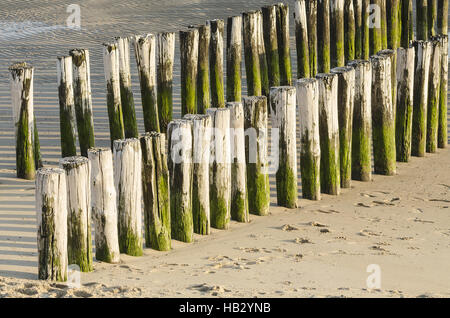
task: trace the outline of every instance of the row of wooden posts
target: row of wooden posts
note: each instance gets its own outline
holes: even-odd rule
[[[370,181],[372,173],[372,148],[376,174],[395,175],[396,161],[408,161],[411,154],[421,156],[447,144],[447,104],[448,46],[446,13],[425,15],[426,31],[417,32],[415,42],[412,27],[412,1],[370,1],[382,7],[380,28],[369,28],[368,1],[313,1],[298,0],[294,14],[297,50],[298,80],[292,85],[289,43],[289,7],[280,3],[227,19],[227,91],[224,97],[223,54],[224,20],[212,20],[205,26],[196,26],[180,32],[183,119],[172,120],[172,81],[175,34],[171,33],[135,37],[133,41],[140,80],[146,135],[138,136],[130,75],[129,38],[121,38],[103,47],[112,150],[94,148],[92,105],[90,93],[89,54],[88,50],[73,50],[70,57],[58,58],[58,80],[60,101],[62,154],[60,168],[38,169],[36,184],[36,201],[38,217],[39,278],[65,281],[67,264],[78,264],[83,271],[92,271],[91,217],[95,228],[96,259],[113,263],[119,261],[120,253],[141,256],[144,236],[146,246],[159,250],[170,250],[172,239],[191,243],[194,233],[208,235],[211,227],[227,230],[230,219],[248,223],[250,213],[264,215],[268,213],[270,202],[268,146],[269,119],[278,130],[277,161],[276,184],[278,205],[294,209],[297,203],[297,157],[299,153],[303,198],[319,200],[321,193],[338,195],[341,188],[349,188],[351,180]],[[32,67],[22,64],[11,67],[13,106],[20,110],[20,120],[32,124]],[[241,59],[242,41],[244,45],[248,97],[241,97]],[[23,130],[31,142],[28,157],[36,152],[34,129],[16,126],[17,140]],[[83,157],[76,157],[76,129]],[[297,123],[300,128],[300,148],[297,154]],[[166,153],[166,135],[168,140],[168,157]]]

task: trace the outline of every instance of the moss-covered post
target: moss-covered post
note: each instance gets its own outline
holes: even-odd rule
[[[192,199],[192,208],[194,232],[201,235],[209,235],[210,233],[211,222],[210,213],[210,164],[212,128],[212,119],[210,115],[196,115],[188,114],[183,118],[192,121],[193,137],[193,176]]]
[[[401,0],[401,20],[399,23],[399,27],[401,30],[400,42],[400,46],[407,49],[410,45],[410,41],[414,39],[414,35],[413,14],[413,0]]]
[[[319,91],[317,78],[309,78],[307,79],[301,79],[296,82],[297,96],[298,116],[300,123],[300,163],[301,171],[302,193],[303,198],[311,200],[321,200],[320,179],[320,148],[319,125]]]
[[[224,56],[224,20],[220,19],[207,21],[211,28],[211,40],[209,53],[210,61],[210,71],[211,93],[212,107],[222,108],[225,107],[224,84],[224,73],[223,68]]]
[[[95,147],[94,126],[93,118],[92,101],[90,75],[90,58],[89,51],[85,49],[76,49],[69,52],[72,57],[73,71],[73,80],[74,96],[75,110],[77,125],[78,137],[81,155],[87,157],[89,148]]]
[[[408,162],[411,155],[411,139],[412,127],[413,105],[414,75],[414,56],[415,52],[413,47],[406,48],[402,48],[397,49],[397,95],[396,128],[396,151],[397,161],[402,162]]]
[[[58,57],[57,62],[57,79],[59,103],[60,127],[61,151],[62,157],[76,156],[76,121],[74,101],[73,88],[72,63],[72,57],[62,56],[64,57]]]
[[[247,193],[246,165],[245,160],[245,143],[244,120],[244,113],[243,104],[240,102],[230,102],[225,105],[230,111],[230,127],[231,163],[231,178],[232,182],[231,189],[231,219],[240,222],[249,222],[248,200]]]
[[[109,122],[111,146],[113,146],[114,141],[125,138],[122,108],[121,101],[119,67],[119,52],[116,44],[104,44],[103,51],[103,55],[105,78],[107,86],[107,103]]]
[[[437,6],[438,6],[437,13],[437,34],[442,35],[446,35],[448,32],[448,0],[436,0],[438,1]]]
[[[369,26],[369,20],[370,22],[369,16],[370,12],[369,8],[370,2],[372,0],[362,0],[362,16],[361,21],[362,19],[361,28],[361,54],[360,59],[368,60],[370,55],[370,42],[371,34]],[[360,0],[355,0],[358,1]]]
[[[294,19],[295,23],[296,52],[297,52],[297,77],[298,79],[311,77],[310,76],[309,45],[308,38],[308,34],[307,17],[305,0],[297,0],[295,3]]]
[[[193,242],[193,221],[192,204],[193,178],[192,151],[193,147],[192,128],[192,121],[188,120],[175,120],[169,123],[168,130],[168,162],[169,172],[171,223],[171,235],[173,239],[188,243]]]
[[[280,60],[279,62],[280,55],[278,49],[277,22],[277,5],[270,5],[262,7],[262,10],[264,42],[267,60],[269,87],[280,86]]]
[[[111,148],[92,148],[87,152],[91,167],[91,196],[92,216],[95,232],[95,253],[96,260],[109,263],[120,263],[120,254],[118,236],[118,226],[117,199],[116,190],[114,184],[114,174]]]
[[[17,177],[23,179],[34,180],[36,171],[34,138],[35,132],[34,114],[33,91],[33,67],[24,63],[18,63],[13,65],[9,68],[10,74],[10,86],[12,106],[13,120],[15,127],[16,151],[16,165]]]
[[[330,0],[317,0],[317,32],[318,52],[317,56],[318,70],[319,73],[328,73],[331,67],[330,54]],[[334,29],[333,32],[337,32]]]
[[[161,251],[169,251],[171,248],[170,208],[169,179],[169,175],[167,163],[165,135],[157,132],[150,132],[140,137],[141,148],[142,152],[142,191],[144,207],[144,234],[146,247]]]
[[[280,84],[286,86],[292,85],[292,70],[291,63],[290,44],[289,13],[289,8],[288,4],[282,3],[277,3],[277,26],[278,46],[280,69]]]
[[[319,131],[320,137],[321,159],[320,175],[321,177],[321,192],[332,195],[339,195],[341,187],[340,184],[340,158],[339,153],[340,149],[339,134],[338,105],[338,75],[331,73],[320,73],[316,75],[319,83]]]
[[[68,251],[68,258],[69,264],[77,264],[82,272],[93,272],[92,238],[91,240],[91,201],[90,178],[90,166],[88,158],[75,156],[61,159],[59,165],[64,170],[66,175],[67,189],[68,217],[67,215],[68,225],[68,235],[67,239]]]
[[[356,35],[355,22],[355,13],[354,9],[353,0],[345,0],[344,7],[344,42],[345,62],[347,62],[355,59],[355,52],[356,40],[358,40],[358,50],[360,55],[360,42],[361,38],[357,39]],[[360,30],[358,30],[358,34],[360,37]]]
[[[119,140],[114,141],[114,149],[113,153],[114,159],[114,176],[118,207],[118,226],[119,244],[120,252],[132,256],[143,256],[142,213],[141,203],[142,197],[142,156],[139,139],[134,138]]]
[[[269,73],[265,47],[264,42],[263,19],[261,10],[256,11],[257,35],[257,44],[259,55],[259,62],[260,68],[261,82],[262,94],[268,97],[270,88],[269,81]]]
[[[438,134],[439,112],[439,103],[441,62],[441,44],[439,38],[432,37],[431,43],[432,49],[430,60],[428,88],[429,90],[428,95],[427,118],[427,127],[426,150],[427,152],[432,153],[436,152],[438,143]]]
[[[427,40],[428,38],[428,0],[416,0],[416,40]]]
[[[338,114],[339,128],[340,150],[340,172],[341,188],[351,188],[352,160],[352,127],[355,93],[355,69],[349,66],[331,69],[331,72],[338,75]]]
[[[330,0],[330,64],[331,68],[341,67],[345,65],[345,41],[344,10],[344,0]]]
[[[269,211],[270,201],[270,188],[268,166],[268,119],[267,98],[264,96],[254,96],[244,98],[244,126],[246,135],[245,146],[245,151],[247,175],[247,187],[249,203],[249,213],[259,215],[267,215]]]
[[[387,32],[387,47],[390,49],[396,50],[400,45],[399,41],[400,37],[399,33],[401,28],[398,26],[402,23],[398,20],[400,19],[399,13],[401,6],[401,0],[386,0],[386,4]]]
[[[369,30],[370,36],[370,55],[374,55],[383,49],[383,45],[382,12],[382,0],[370,0],[371,10],[367,9],[369,12],[367,19],[368,26],[370,31]]]
[[[308,43],[310,70],[310,77],[314,77],[317,73],[318,69],[317,61],[318,63],[317,54],[318,50],[317,35],[317,0],[307,0],[306,3],[306,13],[308,36]]]
[[[428,38],[434,37],[437,33],[437,13],[438,5],[437,0],[428,0],[428,6],[427,10],[428,18],[427,16],[428,28]],[[448,16],[448,11],[447,14]]]
[[[363,31],[364,25],[366,21],[363,21],[363,0],[351,0],[352,5],[353,3],[354,15],[354,25],[355,31],[354,54],[356,59],[361,59],[362,57],[363,35]]]
[[[123,116],[125,138],[137,138],[139,134],[136,119],[134,99],[132,91],[130,64],[130,55],[129,38],[125,37],[115,39],[119,54],[119,70],[120,88],[120,92]]]
[[[241,76],[242,76],[241,70],[242,60],[242,16],[234,16],[228,18],[227,23],[227,64],[226,68],[227,72],[227,84],[226,93],[228,102],[240,102],[242,98]]]
[[[243,13],[243,28],[244,48],[245,62],[247,86],[247,92],[248,96],[258,96],[262,94],[261,74],[258,43],[258,34],[259,30],[258,19],[258,15],[257,11],[252,11]]]
[[[378,55],[387,56],[390,60],[391,67],[390,68],[391,80],[392,104],[392,108],[394,112],[394,118],[396,118],[397,100],[397,79],[396,70],[397,50],[386,49],[381,51],[380,52],[379,50]]]
[[[210,25],[200,25],[196,27],[198,29],[199,35],[198,62],[197,90],[197,112],[200,114],[205,114],[207,109],[211,107],[210,82],[210,55],[211,33],[211,29]]]
[[[43,167],[42,155],[41,154],[39,138],[36,120],[35,116],[34,119],[34,127],[33,131],[34,135],[34,149],[33,147],[34,154],[35,168],[38,169]]]
[[[428,90],[429,82],[429,71],[431,58],[432,46],[431,42],[423,41],[420,40],[412,42],[415,49],[414,83],[413,110],[412,144],[412,156],[424,157],[426,150],[427,120]]]
[[[146,132],[156,131],[160,131],[157,96],[157,84],[156,53],[157,49],[156,44],[156,37],[152,34],[148,34],[144,36],[135,36],[133,43],[134,47],[135,56],[139,77],[140,83],[141,97],[144,121],[144,128]],[[124,123],[126,117],[124,107]],[[131,138],[137,138],[138,136],[132,135]],[[125,101],[121,91],[122,101]],[[130,121],[131,117],[128,115]],[[131,127],[133,125],[127,124]]]
[[[296,92],[295,87],[285,86],[280,87],[275,87],[271,88],[270,97],[270,101],[272,125],[272,129],[278,129],[279,137],[279,147],[278,151],[279,159],[279,165],[276,174],[276,179],[277,199],[278,205],[288,208],[296,208],[298,195],[297,182],[298,178],[297,173],[296,125]]]
[[[387,3],[385,3],[389,0],[377,0],[380,6],[381,10],[381,38],[382,48],[383,50],[388,48],[388,34],[387,13]],[[395,14],[399,12],[397,11],[398,12],[394,12],[391,14]]]
[[[391,59],[385,55],[375,55],[371,57],[372,69],[372,123],[373,137],[374,167],[375,173],[385,175],[395,175],[396,171],[396,156],[395,133],[395,118],[392,100],[391,77]]]
[[[161,133],[166,133],[168,124],[172,120],[173,108],[173,71],[175,52],[175,33],[171,32],[166,32],[164,33],[159,33],[157,37],[158,41],[157,67],[158,107],[159,112],[158,115]]]
[[[189,114],[193,114],[197,113],[197,91],[198,61],[199,33],[197,29],[190,29],[179,32],[180,42],[181,79],[181,97],[182,105],[181,107],[182,115]]]
[[[46,168],[37,170],[36,177],[36,207],[37,233],[38,267],[38,279],[43,280],[56,281],[63,282],[67,281],[68,262],[67,245],[67,188],[65,174],[64,170],[57,168]]]
[[[446,148],[448,143],[448,123],[447,116],[448,84],[448,37],[445,33],[440,35],[441,47],[441,65],[439,103],[439,113],[438,136],[438,148]],[[448,3],[447,6],[448,9]]]

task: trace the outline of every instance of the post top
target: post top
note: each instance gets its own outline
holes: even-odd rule
[[[65,173],[65,171],[63,169],[59,168],[53,168],[49,167],[51,168],[41,168],[37,170],[36,175],[38,176],[42,176],[59,175],[64,175]]]

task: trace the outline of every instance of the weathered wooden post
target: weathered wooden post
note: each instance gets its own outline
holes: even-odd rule
[[[396,50],[386,49],[378,52],[377,54],[380,55],[388,57],[390,60],[391,67],[390,68],[391,81],[392,103],[392,108],[394,112],[394,118],[396,117],[397,91],[397,82],[396,69],[397,51]]]
[[[198,72],[198,53],[199,33],[197,29],[190,29],[183,31],[179,31],[180,41],[181,81],[182,115],[188,114],[193,114],[197,113],[197,103],[196,99],[197,95],[196,89]]]
[[[355,69],[349,66],[331,69],[331,72],[338,75],[338,112],[340,148],[340,172],[341,188],[351,188],[352,168],[352,126],[354,106],[355,96]]]
[[[330,5],[330,64],[331,68],[340,67],[345,66],[345,42],[344,11],[344,0],[331,0]]]
[[[209,26],[210,24],[211,30],[210,57],[210,70],[211,92],[212,106],[215,107],[221,108],[225,107],[224,84],[224,80],[223,63],[224,59],[223,55],[224,43],[224,20],[218,19],[208,21]]]
[[[362,30],[361,41],[361,55],[360,59],[363,59],[368,60],[370,55],[370,42],[371,34],[369,26],[369,22],[370,12],[369,8],[370,2],[372,0],[362,0],[362,22],[361,27],[362,25],[361,32]]]
[[[416,0],[416,40],[427,40],[428,38],[428,0]]]
[[[370,55],[376,54],[383,49],[383,30],[382,3],[380,3],[384,0],[370,0],[371,10],[369,9],[369,13],[367,23],[369,24],[370,42]]]
[[[396,157],[395,134],[395,118],[392,100],[391,77],[391,61],[389,57],[384,55],[375,55],[371,57],[372,69],[372,121],[373,139],[374,161],[374,167],[375,173],[386,175],[395,175],[396,171]]]
[[[279,159],[279,165],[276,176],[277,201],[279,206],[290,208],[296,208],[298,195],[297,180],[298,180],[297,171],[296,126],[296,92],[295,87],[285,86],[280,87],[275,87],[271,88],[270,97],[270,101],[272,125],[272,129],[278,129],[279,137],[279,147],[278,151]]]
[[[76,156],[76,119],[74,101],[72,67],[72,57],[62,56],[64,57],[58,57],[57,62],[57,78],[59,102],[60,126],[61,151],[62,157]]]
[[[35,168],[38,169],[43,167],[43,163],[41,154],[39,138],[36,120],[35,116],[34,119],[33,131],[34,135],[34,142],[33,147],[34,145],[33,151],[34,149],[34,154]]]
[[[397,95],[396,128],[396,151],[397,161],[402,162],[408,162],[411,155],[411,139],[412,127],[413,105],[414,77],[414,57],[415,53],[413,47],[405,48],[401,47],[397,49]]]
[[[173,71],[175,52],[175,33],[171,32],[159,33],[157,37],[158,41],[158,46],[157,67],[158,107],[159,111],[158,116],[161,132],[166,133],[168,124],[172,120],[173,108]]]
[[[448,125],[447,116],[448,84],[448,37],[445,33],[440,35],[441,47],[441,59],[440,84],[439,113],[438,136],[438,148],[446,148],[448,143]],[[448,1],[446,6],[448,9]]]
[[[319,131],[320,135],[321,163],[320,171],[321,177],[321,192],[332,195],[340,195],[340,158],[339,153],[340,149],[339,134],[338,105],[338,75],[331,73],[320,73],[316,75],[319,83]]]
[[[116,190],[114,184],[114,174],[111,148],[92,148],[88,150],[88,155],[91,167],[91,196],[92,218],[94,224],[95,234],[95,242],[96,260],[111,263],[120,263],[120,254],[118,236],[118,226],[117,199]]]
[[[363,43],[363,34],[366,22],[367,21],[363,21],[363,0],[352,0],[350,1],[353,5],[354,15],[354,52],[354,58],[358,59],[362,59]],[[349,8],[351,5],[349,3]]]
[[[141,97],[144,121],[145,132],[156,131],[160,131],[157,95],[157,80],[156,53],[157,49],[156,44],[156,37],[152,34],[148,34],[144,36],[136,35],[133,42],[134,46],[135,57],[139,76],[140,83]],[[139,136],[130,136],[133,138],[137,138]],[[124,122],[125,120],[125,108],[124,110]],[[124,99],[122,96],[122,102]]]
[[[297,55],[297,77],[298,79],[311,77],[310,76],[309,45],[308,38],[308,32],[307,17],[305,0],[297,0],[295,3],[295,9],[294,13],[295,27],[296,47]]]
[[[143,254],[142,233],[142,212],[141,208],[142,192],[142,156],[139,139],[134,138],[119,140],[114,141],[114,179],[117,196],[118,210],[118,226],[119,244],[120,252],[133,256],[140,256]]]
[[[121,100],[119,70],[119,54],[117,45],[113,43],[114,44],[103,44],[103,56],[105,76],[107,87],[107,103],[109,122],[111,145],[112,147],[115,140],[123,139],[125,138],[123,118]]]
[[[268,168],[268,119],[267,98],[263,96],[253,96],[244,98],[244,126],[246,135],[245,148],[247,176],[247,187],[249,202],[249,212],[258,215],[267,215],[269,211],[270,201],[270,188]]]
[[[278,46],[280,69],[280,84],[283,85],[288,86],[292,85],[292,71],[291,67],[290,44],[289,19],[289,8],[288,4],[282,3],[277,3],[277,26]]]
[[[243,29],[245,64],[248,96],[258,96],[262,94],[261,71],[260,67],[258,34],[259,30],[258,19],[258,15],[257,11],[252,11],[243,13]]]
[[[318,69],[318,64],[317,66],[318,61],[317,54],[318,50],[317,35],[317,0],[307,0],[306,3],[306,16],[307,20],[308,40],[309,59],[310,67],[310,77],[314,77],[317,73]]]
[[[438,0],[437,29],[437,33],[441,35],[444,35],[448,33],[448,0]]]
[[[301,79],[296,82],[297,95],[298,117],[300,121],[300,163],[301,171],[302,193],[303,198],[311,200],[321,200],[320,179],[320,148],[319,125],[319,91],[317,78],[309,78],[307,79]]]
[[[269,81],[269,74],[265,47],[264,42],[263,19],[261,10],[256,11],[257,35],[257,44],[259,55],[259,61],[261,78],[261,82],[262,94],[268,97],[270,88]]]
[[[401,0],[401,21],[399,24],[399,28],[401,29],[401,33],[400,46],[407,49],[410,45],[410,41],[414,40],[414,36],[413,13],[413,0]]]
[[[227,102],[240,102],[242,98],[241,89],[241,79],[242,49],[242,16],[235,16],[233,17],[229,17],[227,21],[227,67],[226,65],[227,73]]]
[[[91,201],[90,178],[90,164],[88,158],[75,156],[61,159],[59,165],[64,170],[66,175],[67,189],[68,217],[68,235],[67,239],[68,249],[68,258],[69,264],[75,264],[79,266],[82,272],[89,272],[93,270],[92,240],[91,237]]]
[[[194,233],[205,235],[209,235],[210,233],[211,222],[210,195],[210,160],[212,136],[212,119],[210,115],[194,115],[188,114],[183,118],[192,121],[193,151],[192,157],[193,163],[193,175],[192,198],[192,209]]]
[[[270,87],[279,86],[280,84],[280,53],[278,50],[277,21],[277,5],[269,5],[262,7],[261,11],[262,10],[264,41],[265,48],[267,60],[269,85]]]
[[[78,137],[81,155],[87,157],[89,148],[95,147],[94,127],[93,118],[92,101],[90,75],[90,60],[89,51],[85,49],[75,49],[70,51],[70,55],[72,56],[73,72],[73,80],[74,96],[75,110],[77,125]]]
[[[196,27],[198,29],[199,35],[198,62],[197,89],[197,110],[199,114],[205,114],[207,109],[211,107],[210,82],[210,56],[211,34],[211,29],[210,25],[200,25]]]
[[[427,6],[428,5],[427,11],[428,17],[427,16],[428,28],[428,36],[429,38],[434,37],[437,33],[437,13],[438,5],[437,0],[428,0]]]
[[[330,57],[330,4],[329,0],[317,0],[317,32],[318,52],[317,56],[318,70],[319,73],[328,73],[330,70],[331,64]],[[335,30],[332,31],[335,32]]]
[[[167,161],[165,135],[157,132],[150,132],[140,137],[141,148],[142,152],[142,188],[144,207],[144,227],[145,243],[146,247],[155,249],[161,251],[169,251],[171,246],[170,210],[169,175]]]
[[[193,174],[192,157],[193,140],[192,135],[192,122],[189,120],[175,120],[169,123],[168,130],[168,151],[169,155],[168,162],[169,172],[171,223],[171,234],[173,239],[188,243],[193,242],[193,225],[192,202],[192,192],[193,182],[192,178]]]
[[[382,46],[382,50],[384,50],[388,48],[388,34],[387,15],[387,11],[386,2],[389,0],[377,0],[380,6],[381,10],[381,35],[382,43],[381,41]]]
[[[352,134],[352,179],[360,181],[371,181],[372,177],[372,121],[371,98],[372,72],[371,62],[365,60],[355,60],[347,64],[355,69],[355,98],[353,115]]]
[[[37,227],[38,271],[38,279],[43,280],[58,281],[63,282],[67,281],[68,260],[67,247],[67,188],[65,174],[64,170],[56,168],[46,168],[37,170],[36,177],[36,209]]]
[[[386,4],[387,32],[387,47],[390,49],[396,50],[400,45],[399,41],[400,37],[399,33],[401,32],[401,24],[399,12],[401,12],[401,0],[386,0]]]
[[[136,119],[134,99],[131,86],[130,56],[129,38],[125,37],[115,39],[119,54],[119,70],[120,88],[120,92],[123,116],[125,138],[137,138],[139,134]]]
[[[412,42],[415,49],[414,85],[413,108],[412,146],[412,156],[424,157],[426,150],[427,120],[428,88],[430,63],[432,47],[430,42],[420,40]]]
[[[355,59],[355,50],[356,40],[358,40],[358,46],[360,50],[360,42],[361,38],[357,39],[356,37],[355,22],[355,13],[354,9],[353,0],[345,0],[344,7],[344,45],[345,61],[347,62]],[[360,30],[358,30],[358,35],[360,35]],[[359,20],[361,17],[359,15]]]
[[[441,44],[439,38],[432,37],[431,43],[432,49],[430,60],[430,69],[428,85],[429,90],[428,94],[427,119],[427,126],[426,149],[427,152],[432,153],[436,152],[438,143],[439,102],[440,84],[441,61],[442,57],[441,50]]]
[[[33,88],[33,67],[25,63],[16,63],[9,68],[10,74],[10,86],[13,116],[13,120],[15,127],[16,151],[16,169],[18,178],[31,180],[35,179],[36,167],[35,153],[38,149],[35,149],[35,134],[34,111]]]
[[[249,213],[247,191],[246,166],[245,157],[245,143],[244,120],[244,113],[243,104],[240,102],[230,102],[225,105],[230,111],[230,126],[231,162],[231,178],[232,182],[231,189],[231,219],[240,222],[249,222]]]

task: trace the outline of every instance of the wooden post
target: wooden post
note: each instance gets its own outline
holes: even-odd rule
[[[9,68],[10,74],[10,86],[12,106],[13,120],[15,128],[16,150],[16,165],[17,177],[23,179],[34,180],[36,171],[35,151],[36,151],[34,143],[35,141],[34,104],[33,95],[33,67],[25,63],[18,63],[13,65]]]
[[[262,94],[261,72],[260,65],[258,42],[258,34],[259,30],[258,19],[258,15],[257,11],[252,11],[243,13],[244,52],[245,58],[246,77],[247,83],[248,96],[258,96]]]
[[[277,199],[278,205],[288,208],[296,208],[298,195],[297,182],[298,178],[297,173],[296,129],[296,92],[295,87],[285,86],[280,87],[272,87],[270,94],[270,101],[272,124],[272,129],[278,129],[279,135],[279,166],[276,175],[276,179]]]
[[[267,98],[264,96],[253,96],[244,98],[244,126],[246,135],[245,148],[247,176],[247,187],[249,202],[249,212],[258,215],[267,215],[269,211],[270,201],[270,188],[268,168],[268,119]]]
[[[62,157],[76,156],[76,122],[73,89],[72,62],[72,58],[64,56],[65,57],[58,57],[57,62],[57,79],[59,98],[60,129],[61,147],[61,151]]]
[[[199,33],[197,29],[191,29],[179,32],[180,40],[181,80],[182,115],[188,114],[193,114],[197,113],[197,103],[196,99],[197,95],[196,89],[198,72],[198,61]]]
[[[319,125],[319,91],[317,79],[313,78],[308,79],[301,79],[296,82],[297,94],[298,117],[300,121],[300,163],[301,171],[302,193],[303,198],[311,200],[321,200],[320,181],[320,148]]]
[[[295,9],[294,13],[295,27],[296,47],[297,55],[297,79],[310,77],[309,45],[308,38],[308,32],[307,17],[305,0],[297,0],[295,3]]]
[[[381,46],[382,44],[382,50],[384,50],[388,48],[388,33],[387,14],[387,3],[385,3],[389,0],[377,0],[380,6],[381,10],[381,37],[382,41]]]
[[[431,57],[432,47],[430,42],[420,40],[412,42],[415,49],[414,83],[413,112],[412,143],[412,156],[424,157],[426,150],[427,120],[428,89],[429,77],[429,72]]]
[[[46,168],[44,169],[39,169],[36,174],[36,210],[37,226],[38,270],[38,278],[41,280],[46,280],[63,282],[67,281],[68,260],[67,247],[67,196],[65,172],[61,169],[55,168]]]
[[[223,55],[224,47],[224,20],[218,19],[207,21],[211,28],[211,41],[209,54],[210,56],[210,70],[211,92],[212,106],[215,107],[221,108],[225,107],[224,84],[224,80],[223,63],[224,59]]]
[[[141,148],[142,152],[142,188],[144,207],[144,227],[145,243],[146,247],[161,251],[169,251],[171,247],[170,207],[169,179],[169,175],[167,163],[165,135],[157,132],[152,132],[140,137]]]
[[[392,108],[394,112],[394,118],[396,118],[397,100],[397,79],[396,70],[397,50],[386,49],[378,52],[378,55],[387,56],[390,60],[391,67],[390,68],[391,80],[392,104]]]
[[[115,140],[123,139],[125,138],[123,118],[121,102],[119,68],[119,53],[116,44],[104,44],[103,51],[103,56],[105,76],[107,87],[107,104],[109,121],[111,145],[112,147]]]
[[[249,212],[247,192],[246,166],[245,157],[245,143],[244,120],[244,113],[243,104],[240,102],[230,102],[225,105],[230,111],[230,126],[231,162],[231,178],[232,182],[231,187],[231,219],[240,222],[249,222]]]
[[[263,19],[261,10],[258,10],[256,14],[257,32],[257,44],[259,55],[259,60],[261,79],[262,94],[265,96],[269,95],[270,86],[269,83],[269,74],[265,47],[264,42]]]
[[[193,180],[192,149],[193,145],[192,130],[192,122],[188,120],[175,120],[169,123],[168,130],[168,150],[169,155],[168,162],[169,172],[171,223],[171,234],[173,239],[188,243],[193,242],[193,223],[192,202]]]
[[[289,19],[289,5],[284,3],[277,3],[277,26],[278,46],[280,69],[280,84],[283,85],[288,86],[292,85],[292,71],[291,67],[290,44]]]
[[[427,134],[426,151],[430,153],[435,153],[438,147],[439,106],[440,81],[441,63],[442,56],[440,47],[441,45],[439,38],[432,37],[431,43],[432,45],[430,61],[430,69],[428,85],[429,90],[428,95],[427,118]]]
[[[448,36],[444,34],[440,34],[441,48],[441,60],[440,83],[439,114],[438,137],[438,148],[446,148],[448,143],[448,124],[447,117],[448,83]],[[448,9],[448,2],[447,7]]]
[[[199,25],[197,27],[199,34],[198,62],[197,92],[197,110],[199,114],[205,114],[207,109],[211,107],[210,84],[210,57],[211,35],[211,29],[210,25]]]
[[[90,74],[90,62],[89,51],[85,49],[77,49],[69,51],[72,57],[73,71],[73,76],[74,98],[78,137],[81,155],[87,157],[89,148],[95,147],[95,142],[93,116]]]
[[[269,87],[280,86],[280,53],[278,50],[277,19],[277,5],[270,5],[262,7],[264,43],[266,52],[268,71]]]
[[[354,106],[355,96],[355,69],[349,66],[331,69],[331,72],[338,75],[338,111],[340,150],[340,172],[341,188],[351,188],[352,168],[352,126]]]
[[[119,53],[119,70],[120,88],[120,92],[123,115],[124,128],[125,138],[137,138],[139,134],[136,119],[134,99],[132,91],[131,82],[130,61],[130,57],[129,38],[124,37],[122,38],[117,38],[116,43]]]
[[[396,157],[395,134],[395,117],[392,100],[391,75],[391,61],[388,55],[375,55],[371,57],[372,69],[372,121],[373,139],[374,161],[374,167],[375,173],[386,175],[395,175],[396,171]]]
[[[397,161],[402,162],[408,162],[411,155],[411,139],[412,127],[413,105],[414,75],[414,47],[404,48],[397,48],[397,95],[396,128],[396,149]]]
[[[400,35],[399,36],[400,29],[399,25],[401,24],[399,13],[401,6],[401,0],[386,0],[386,4],[387,32],[387,47],[390,49],[396,50],[400,45],[399,41]]]
[[[140,83],[141,97],[144,121],[145,132],[155,131],[160,132],[160,127],[158,110],[157,91],[157,85],[156,50],[157,50],[156,43],[156,37],[152,34],[148,34],[144,36],[135,36],[133,43],[134,47],[135,56],[139,77]],[[133,138],[137,138],[139,136],[130,136]],[[125,120],[125,108],[124,110],[124,122]]]
[[[428,0],[427,6],[428,5],[427,11],[428,17],[427,16],[428,28],[428,36],[429,38],[433,37],[438,34],[437,33],[437,13],[438,5],[437,0]],[[446,34],[447,32],[443,33]],[[448,11],[447,14],[448,16]]]
[[[345,0],[344,7],[344,43],[345,61],[347,62],[355,59],[355,48],[357,37],[356,39],[355,20],[355,13],[353,4],[353,0]],[[358,40],[359,51],[361,45],[360,41],[360,37]],[[360,30],[358,30],[358,35],[360,35]]]
[[[34,118],[34,127],[33,131],[34,135],[34,154],[35,168],[38,169],[43,167],[42,157],[41,154],[39,138],[36,120],[35,115]]]
[[[331,0],[330,5],[330,62],[331,68],[340,67],[345,65],[345,42],[344,11],[344,0]]]
[[[158,111],[159,127],[162,133],[167,133],[167,126],[172,119],[173,105],[173,98],[172,94],[173,84],[173,66],[175,62],[175,33],[173,32],[158,33],[158,55],[157,59],[158,65],[157,71],[158,91]]]
[[[372,5],[372,10],[369,10],[369,13],[367,23],[369,24],[370,42],[370,55],[376,54],[383,49],[383,30],[382,26],[383,22],[382,11],[382,0],[370,0],[370,4]]]
[[[330,56],[330,4],[329,0],[317,0],[317,32],[318,52],[317,56],[318,66],[318,73],[329,73],[331,65]],[[335,32],[335,30],[332,31]]]
[[[372,0],[362,0],[362,19],[361,30],[362,34],[361,35],[361,55],[360,59],[368,60],[370,55],[370,42],[371,34],[369,26],[369,13],[370,13],[369,9],[370,1]],[[358,1],[360,0],[355,0]]]
[[[119,140],[114,141],[114,177],[117,196],[118,208],[118,226],[119,244],[120,252],[133,256],[142,256],[143,252],[142,235],[142,212],[141,208],[142,192],[142,157],[139,140],[134,138],[129,139]]]
[[[428,38],[428,0],[416,0],[416,40],[427,40]]]
[[[193,167],[192,208],[194,233],[202,235],[209,235],[210,233],[211,220],[210,215],[210,159],[212,136],[212,119],[210,115],[194,115],[188,114],[183,118],[192,121],[193,135]]]
[[[210,197],[211,219],[211,226],[218,229],[228,229],[231,216],[231,160],[230,127],[230,110],[227,108],[210,108],[207,113],[212,117],[212,126],[214,130],[212,137],[213,151],[213,159],[210,160]]]
[[[438,0],[438,6],[437,13],[438,11],[437,18],[437,33],[441,35],[444,35],[448,33],[448,0]]]
[[[114,174],[111,148],[92,148],[88,150],[88,155],[91,167],[91,181],[90,179],[91,193],[92,219],[94,224],[95,234],[95,242],[96,260],[109,263],[120,263],[120,255],[118,237],[118,226],[117,197],[114,182]]]
[[[307,21],[308,39],[308,43],[310,70],[310,77],[314,77],[317,73],[318,69],[317,61],[318,63],[317,54],[318,50],[317,35],[317,0],[307,0],[306,3],[306,15]]]
[[[242,16],[235,16],[233,17],[229,17],[227,21],[227,67],[226,65],[227,73],[227,102],[238,102],[242,100],[241,87],[241,79],[242,49]]]
[[[340,152],[339,135],[338,104],[338,75],[331,73],[326,74],[320,73],[315,76],[319,82],[319,129],[320,137],[321,159],[320,176],[321,174],[321,192],[332,195],[340,195],[340,163],[339,150]]]
[[[401,0],[401,21],[399,26],[401,29],[401,35],[400,46],[407,49],[410,45],[410,41],[414,39],[414,35],[413,14],[413,0]]]
[[[68,251],[68,258],[69,264],[75,264],[79,266],[82,272],[93,272],[92,238],[91,240],[91,201],[90,178],[90,166],[88,158],[76,156],[60,159],[60,167],[65,171],[67,184],[68,222],[68,235],[67,239]]]
[[[358,59],[362,59],[363,43],[363,33],[366,21],[363,21],[363,0],[353,0],[349,1],[353,4],[354,14],[354,32],[355,37],[354,42],[354,58]]]

